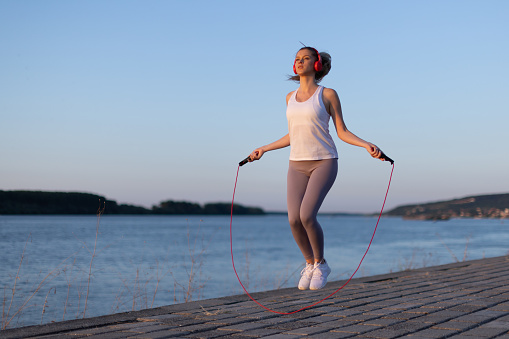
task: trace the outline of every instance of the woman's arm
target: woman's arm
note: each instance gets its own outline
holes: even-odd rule
[[[290,139],[289,134],[287,134],[281,138],[280,139],[269,144],[258,148],[256,149],[250,154],[249,159],[250,162],[255,160],[259,160],[263,155],[266,152],[282,148],[287,147],[290,145]]]
[[[335,90],[328,88],[324,88],[323,93],[323,100],[325,105],[328,112],[331,116],[335,126],[337,133],[338,137],[343,141],[349,144],[365,148],[369,152],[372,157],[376,158],[380,158],[381,154],[381,150],[377,146],[358,137],[356,135],[349,131],[344,122],[339,98]]]

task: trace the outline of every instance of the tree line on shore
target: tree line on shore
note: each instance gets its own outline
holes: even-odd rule
[[[217,215],[230,214],[231,210],[231,203],[209,203],[202,205],[193,202],[168,200],[160,203],[149,209],[141,206],[125,204],[119,204],[113,200],[109,200],[102,196],[90,193],[70,192],[26,191],[6,191],[0,190],[0,214],[18,215],[53,214],[96,214],[100,210],[104,208],[104,214],[141,214],[180,215],[191,215],[198,214]],[[233,209],[233,214],[265,214],[263,209],[256,207],[249,207],[238,204],[234,204]]]
[[[104,214],[200,215],[228,215],[231,211],[231,203],[209,203],[202,205],[192,202],[167,200],[148,208],[140,206],[125,204],[119,204],[115,201],[96,194],[75,192],[23,191],[6,191],[0,190],[0,215],[41,214],[95,214],[104,207]],[[409,219],[434,220],[446,220],[450,218],[509,218],[509,193],[503,194],[482,195],[429,203],[399,206],[385,213],[390,216],[399,216]],[[260,215],[267,213],[259,207],[249,207],[234,203],[233,213],[237,215]]]
[[[456,199],[420,204],[399,206],[386,213],[386,215],[395,216],[400,216],[407,219],[430,220],[447,220],[451,218],[509,218],[509,193],[497,194],[472,196]]]

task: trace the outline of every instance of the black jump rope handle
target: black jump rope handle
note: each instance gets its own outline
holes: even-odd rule
[[[382,151],[381,150],[381,155],[380,159],[384,159],[382,160],[387,161],[391,163],[392,166],[394,163],[394,161],[390,158]]]
[[[249,162],[250,156],[247,157],[240,162],[239,161],[239,166],[243,166],[245,164]]]
[[[381,156],[380,159],[382,159],[391,163],[392,166],[394,163],[394,161],[390,158],[383,152],[381,152]],[[242,166],[249,162],[250,157],[248,156],[240,162],[239,161],[239,166]]]

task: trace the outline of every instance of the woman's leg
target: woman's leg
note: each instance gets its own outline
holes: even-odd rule
[[[299,169],[300,162],[290,161],[287,179],[287,199],[288,217],[292,233],[295,240],[305,259],[308,263],[312,263],[314,257],[311,245],[306,231],[300,219],[300,212],[301,206],[309,179],[308,175]]]
[[[324,255],[324,238],[322,229],[317,220],[317,214],[327,194],[331,188],[336,178],[338,168],[337,159],[327,159],[319,161],[312,169],[302,202],[300,208],[300,220],[307,234],[314,256],[314,262],[322,262]]]

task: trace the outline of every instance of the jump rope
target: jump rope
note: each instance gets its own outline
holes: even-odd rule
[[[288,315],[296,313],[317,305],[329,298],[344,288],[352,279],[359,269],[363,261],[369,250],[376,232],[385,205],[391,182],[394,169],[394,161],[382,152],[381,156],[380,158],[391,163],[392,169],[390,175],[387,189],[385,195],[381,210],[379,215],[372,235],[366,250],[359,263],[356,269],[346,282],[334,292],[322,299],[314,303],[291,312],[280,312],[269,308],[265,306],[252,297],[247,290],[241,280],[238,274],[235,266],[233,250],[232,229],[233,215],[234,199],[240,167],[249,162],[250,158],[249,156],[241,161],[238,166],[237,171],[233,193],[231,209],[230,228],[230,241],[232,264],[236,276],[245,293],[248,295],[251,300],[266,310],[281,315]]]

